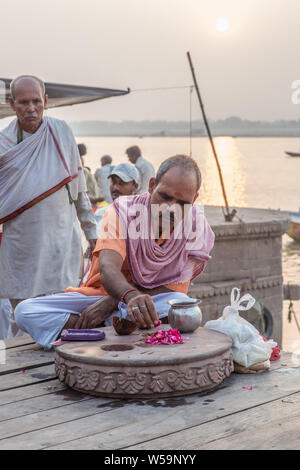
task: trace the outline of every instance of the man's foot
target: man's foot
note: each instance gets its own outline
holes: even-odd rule
[[[70,314],[70,316],[68,320],[65,324],[64,326],[60,332],[57,338],[58,339],[59,339],[63,330],[68,329],[73,329],[75,326],[78,319],[78,315],[72,314]]]

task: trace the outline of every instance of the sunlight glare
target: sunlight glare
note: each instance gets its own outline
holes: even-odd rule
[[[217,31],[221,32],[225,32],[229,30],[230,28],[230,24],[228,18],[224,17],[223,17],[216,19],[216,27]]]

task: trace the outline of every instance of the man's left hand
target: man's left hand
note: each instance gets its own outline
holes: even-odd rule
[[[104,320],[108,318],[108,317],[116,307],[119,302],[115,301],[108,296],[105,296],[95,303],[91,305],[82,312],[74,327],[76,329],[98,328]]]

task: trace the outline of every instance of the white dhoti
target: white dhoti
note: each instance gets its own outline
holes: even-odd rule
[[[55,341],[69,318],[71,314],[80,315],[82,311],[101,299],[101,296],[87,296],[76,292],[74,293],[60,293],[26,300],[20,303],[16,308],[14,313],[16,322],[18,326],[32,337],[36,343],[41,345],[46,349],[52,349],[51,343]],[[176,299],[188,299],[188,295],[178,292],[170,292],[151,296],[160,319],[167,317],[170,307],[167,300]],[[116,316],[129,319],[127,312],[126,304],[119,302],[118,310],[115,310],[105,322],[105,326],[110,326],[112,323],[112,317]]]

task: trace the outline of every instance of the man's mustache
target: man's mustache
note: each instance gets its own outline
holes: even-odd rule
[[[36,114],[27,114],[23,117],[26,119],[27,118],[35,118],[36,120],[37,116]]]

